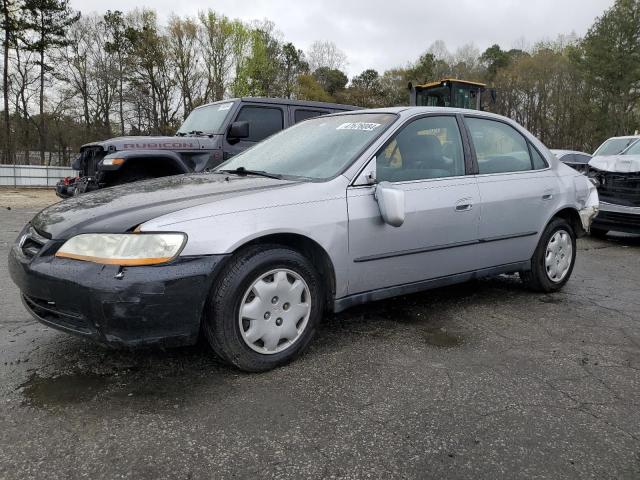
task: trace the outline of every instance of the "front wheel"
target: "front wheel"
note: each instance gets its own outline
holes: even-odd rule
[[[221,274],[213,289],[203,324],[203,330],[212,348],[220,357],[244,371],[257,372],[268,370],[291,361],[303,352],[313,337],[322,315],[324,303],[320,279],[314,267],[308,259],[296,251],[280,246],[259,245],[247,249],[235,256]]]
[[[556,218],[549,223],[543,233],[531,259],[531,270],[520,272],[521,278],[525,284],[534,291],[551,292],[560,290],[570,278],[575,263],[576,249],[576,237],[573,229],[567,221],[561,218]]]

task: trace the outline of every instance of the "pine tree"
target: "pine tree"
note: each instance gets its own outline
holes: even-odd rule
[[[46,133],[46,124],[44,110],[45,88],[45,78],[47,73],[53,70],[53,66],[46,64],[46,55],[49,50],[68,45],[66,34],[69,27],[79,19],[81,13],[72,11],[69,5],[69,0],[24,0],[22,7],[22,16],[23,28],[32,35],[25,36],[23,40],[27,50],[37,53],[39,57],[38,64],[40,68],[39,81],[40,85],[39,98],[39,124],[40,156],[41,164],[45,165]]]

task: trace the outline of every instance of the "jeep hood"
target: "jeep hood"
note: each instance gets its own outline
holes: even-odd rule
[[[640,155],[617,155],[613,156],[597,156],[592,158],[589,162],[589,166],[602,171],[621,173],[631,173],[640,172]]]
[[[126,136],[124,137],[117,137],[102,141],[85,144],[81,147],[81,151],[89,147],[100,147],[107,152],[127,150],[188,150],[201,148],[205,144],[206,148],[210,148],[212,139],[210,137],[180,136]]]
[[[32,219],[31,223],[35,229],[45,236],[55,239],[66,239],[79,233],[102,232],[119,233],[129,231],[142,223],[163,215],[199,205],[210,204],[223,200],[250,195],[267,190],[284,189],[301,182],[252,176],[243,176],[208,173],[166,177],[109,188],[77,196],[53,205],[43,210]]]

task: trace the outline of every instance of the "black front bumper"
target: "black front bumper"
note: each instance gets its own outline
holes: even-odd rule
[[[182,257],[166,265],[139,267],[120,267],[60,258],[49,255],[29,257],[15,244],[9,254],[9,269],[11,277],[20,290],[25,306],[36,319],[51,327],[105,344],[130,347],[149,344],[182,345],[195,343],[199,333],[201,319],[212,283],[226,256],[222,255]]]
[[[592,228],[610,231],[616,231],[635,234],[640,234],[640,214],[609,211],[601,209],[591,225]]]

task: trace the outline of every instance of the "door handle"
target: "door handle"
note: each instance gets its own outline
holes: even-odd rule
[[[471,210],[473,205],[471,201],[472,200],[468,198],[466,199],[462,199],[457,202],[456,201],[455,210],[457,212],[462,212]]]
[[[553,192],[551,191],[545,191],[543,195],[542,196],[542,200],[551,200],[553,197]]]

